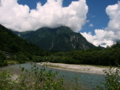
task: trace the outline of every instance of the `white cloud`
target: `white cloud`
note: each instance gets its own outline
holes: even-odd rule
[[[93,27],[95,25],[91,24],[90,23],[89,27]]]
[[[104,47],[113,45],[114,43],[113,39],[112,41],[111,38],[107,37],[107,35],[112,35],[112,32],[108,32],[100,29],[96,29],[95,31],[95,35],[93,35],[89,32],[90,33],[83,32],[85,33],[81,33],[87,40],[96,46],[99,46],[100,45]]]
[[[89,32],[90,33],[83,32],[85,33],[80,33],[85,37],[86,37],[87,40],[97,46],[100,45],[104,47],[109,46],[110,46],[116,42],[116,41],[120,41],[120,2],[118,2],[118,3],[114,5],[110,5],[106,8],[106,12],[110,19],[108,23],[108,25],[104,30],[100,29],[96,29],[95,31],[95,35],[93,35]]]
[[[110,30],[114,31],[112,30],[116,31],[120,31],[120,2],[117,2],[119,3],[114,5],[110,5],[106,8],[106,12],[110,19],[109,23],[108,24],[107,30],[110,31]]]
[[[63,0],[47,0],[47,2],[42,6],[40,2],[38,3],[37,4],[36,9],[32,9],[31,11],[28,5],[24,5],[18,4],[17,0],[1,0],[0,13],[0,23],[8,28],[12,29],[16,31],[21,31],[35,30],[42,27],[49,27],[53,28],[64,25],[69,27],[74,31],[76,32],[81,30],[83,25],[86,23],[86,17],[88,10],[88,6],[86,4],[86,0],[82,0],[74,1],[67,7],[62,7]]]
[[[86,20],[86,23],[90,22],[90,20]]]

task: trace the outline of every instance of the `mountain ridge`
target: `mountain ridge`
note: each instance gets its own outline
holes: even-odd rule
[[[90,43],[79,33],[73,32],[69,27],[61,26],[62,27],[54,28],[46,28],[48,27],[41,28],[35,31],[29,32],[24,32],[20,33],[20,36],[28,41],[29,41],[35,44],[41,48],[43,49],[57,51],[61,51],[59,52],[63,51],[63,52],[75,50],[81,50],[96,47]]]

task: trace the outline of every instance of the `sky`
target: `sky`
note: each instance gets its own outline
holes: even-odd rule
[[[0,0],[0,24],[1,24],[8,28],[12,30],[21,32],[26,31],[34,31],[42,27],[47,27],[54,28],[62,26],[67,26],[71,28],[74,32],[77,32],[81,34],[90,42],[96,46],[102,45],[101,46],[105,47],[113,45],[116,41],[120,41],[120,36],[119,38],[120,32],[120,1],[118,0]]]

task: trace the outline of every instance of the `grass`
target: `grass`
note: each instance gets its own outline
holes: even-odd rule
[[[6,60],[8,65],[19,64],[19,62],[14,60]]]

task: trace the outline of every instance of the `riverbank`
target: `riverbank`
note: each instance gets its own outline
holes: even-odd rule
[[[99,66],[85,65],[81,65],[69,64],[57,63],[43,62],[41,63],[37,63],[37,65],[41,65],[42,66],[43,65],[51,68],[63,70],[73,71],[78,72],[85,73],[98,74],[104,75],[104,70],[109,70],[110,67],[104,66]],[[114,72],[116,69],[118,68],[114,68]]]

